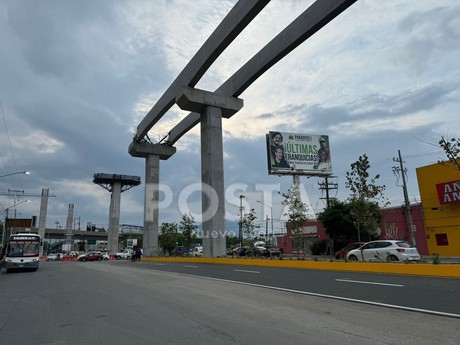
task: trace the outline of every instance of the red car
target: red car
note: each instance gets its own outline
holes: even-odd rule
[[[95,252],[89,252],[78,257],[78,261],[84,261],[82,262],[89,261],[102,261],[103,259],[104,258],[102,253],[97,251]]]
[[[356,249],[360,247],[366,243],[367,242],[354,242],[347,245],[347,246],[336,252],[335,253],[335,258],[338,260],[346,258],[349,251]]]

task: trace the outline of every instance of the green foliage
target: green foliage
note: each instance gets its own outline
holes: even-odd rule
[[[326,232],[331,239],[343,238],[352,240],[357,242],[357,230],[354,224],[354,220],[351,214],[351,207],[350,203],[342,202],[336,199],[332,199],[330,203],[329,207],[322,212],[318,215],[318,220],[322,223],[325,228]]]
[[[193,217],[190,212],[189,214],[183,214],[178,228],[181,233],[183,238],[183,242],[186,247],[190,248],[195,244],[196,240],[196,236],[195,232],[198,227],[195,223],[194,217]]]
[[[160,227],[159,240],[159,245],[163,250],[164,254],[173,250],[176,245],[180,245],[179,240],[178,228],[176,223],[162,223]]]
[[[358,240],[360,243],[362,238],[365,241],[370,241],[377,238],[378,236],[376,232],[379,226],[381,217],[381,210],[378,203],[369,201],[359,200],[355,200],[350,202],[350,214],[354,221],[355,227],[359,232],[359,236]]]
[[[313,242],[310,246],[310,248],[312,255],[323,255],[326,251],[328,244],[329,241],[325,240],[320,240]]]
[[[226,236],[226,244],[228,248],[232,248],[238,245],[239,243],[239,238],[235,236]]]
[[[443,149],[448,159],[448,161],[452,163],[456,168],[456,169],[460,170],[460,165],[458,161],[460,150],[460,139],[458,138],[453,138],[449,140],[444,138],[445,137],[441,137],[441,139],[439,142],[440,147]],[[437,162],[444,165],[444,162],[440,161]]]
[[[291,233],[291,238],[293,242],[294,246],[297,250],[301,247],[303,237],[305,222],[308,220],[307,215],[307,208],[306,204],[301,201],[300,197],[300,193],[298,184],[293,184],[292,188],[288,190],[288,193],[284,193],[282,194],[285,199],[282,202],[283,205],[288,206],[288,212],[283,215],[288,216],[288,221],[287,226]]]
[[[246,236],[246,237],[251,239],[255,236],[254,232],[255,226],[254,221],[258,218],[255,214],[255,210],[251,209],[249,213],[245,214],[242,219],[242,224],[241,224],[243,231],[243,232]]]
[[[441,263],[440,259],[439,254],[435,253],[433,257],[433,262],[432,260],[433,265],[437,265]]]
[[[346,173],[346,186],[351,192],[349,199],[351,207],[350,213],[357,229],[358,241],[361,241],[361,232],[368,234],[370,239],[374,236],[380,220],[380,209],[378,201],[383,202],[383,205],[389,204],[383,195],[385,189],[384,185],[380,186],[375,183],[381,175],[377,175],[372,178],[367,171],[371,168],[366,153],[364,155],[359,157],[358,161],[351,164],[351,171]]]

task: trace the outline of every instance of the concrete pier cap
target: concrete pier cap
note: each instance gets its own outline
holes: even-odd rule
[[[181,109],[198,113],[202,113],[206,107],[211,106],[221,109],[223,117],[230,117],[242,109],[244,103],[242,99],[235,97],[228,97],[217,93],[185,86],[180,89],[175,100],[177,104]]]
[[[136,157],[140,157],[145,158],[150,155],[157,155],[161,160],[165,160],[169,159],[172,155],[176,153],[176,149],[175,147],[162,144],[153,144],[145,142],[139,142],[133,141],[130,145],[128,151],[131,156]]]

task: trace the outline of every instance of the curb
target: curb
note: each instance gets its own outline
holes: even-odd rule
[[[220,258],[159,258],[145,257],[141,261],[160,262],[176,262],[216,264],[256,266],[304,269],[329,270],[358,272],[373,273],[425,276],[433,277],[460,278],[460,264],[436,264],[414,263],[397,263],[375,262],[336,262],[314,261],[292,260],[248,259]]]

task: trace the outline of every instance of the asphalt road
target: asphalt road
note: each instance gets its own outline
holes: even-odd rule
[[[23,345],[176,344],[334,344],[348,345],[410,344],[425,345],[432,344],[457,345],[460,338],[460,321],[455,315],[445,316],[315,296],[311,294],[302,293],[301,285],[322,286],[318,281],[325,280],[328,275],[318,275],[320,271],[312,271],[223,266],[217,265],[158,264],[147,262],[134,263],[123,261],[104,262],[44,262],[37,272],[0,274],[0,344]],[[404,288],[393,286],[351,282],[360,275],[346,273],[324,283],[348,290],[363,289],[370,296],[373,289],[381,296],[399,294]],[[458,295],[459,279],[430,279],[417,281],[428,283],[427,291],[444,294],[452,288]],[[277,287],[285,280],[298,279],[292,283],[295,291]],[[197,272],[206,275],[221,274],[226,280],[197,276]],[[272,282],[272,288],[249,285]],[[248,280],[245,284],[230,282],[243,277]],[[382,279],[396,278],[376,275]],[[180,269],[181,273],[169,272]]]
[[[333,271],[298,269],[292,269],[254,266],[228,265],[165,262],[159,263],[147,263],[141,262],[144,268],[215,278],[251,284],[256,286],[307,294],[371,304],[384,304],[390,307],[399,308],[441,315],[449,315],[460,319],[460,279],[436,278],[425,277]]]

